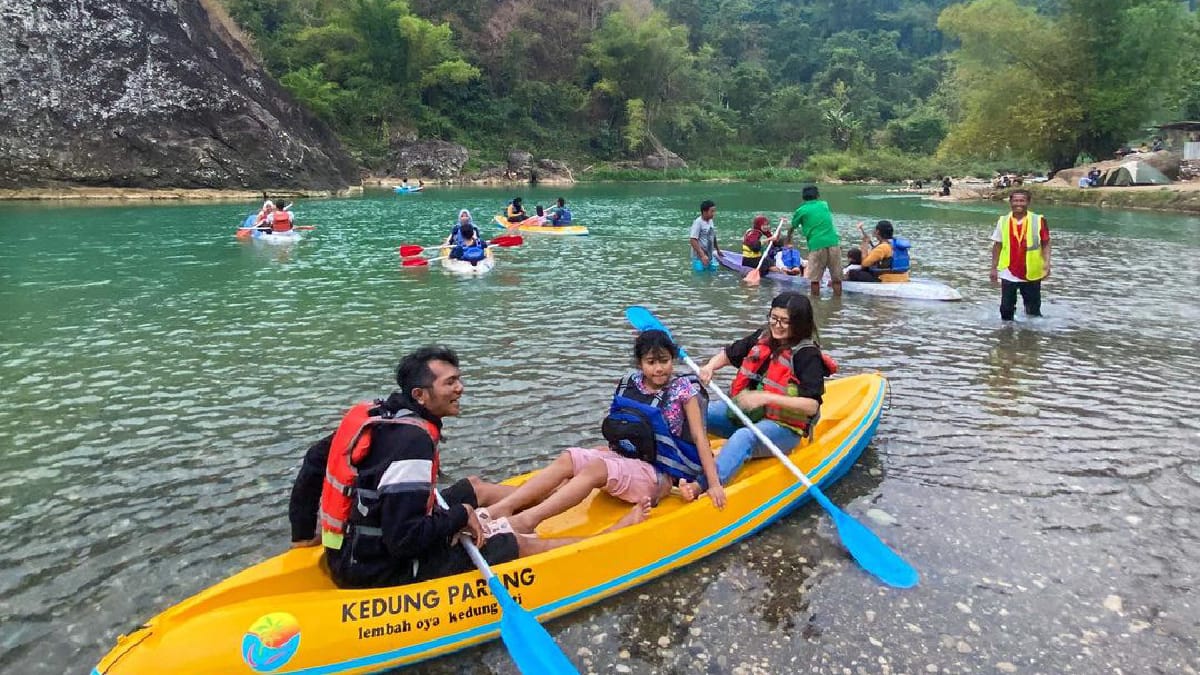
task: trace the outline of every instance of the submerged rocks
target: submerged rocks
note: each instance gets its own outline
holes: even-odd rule
[[[72,0],[0,0],[0,188],[79,186],[130,188],[183,188],[340,191],[359,182],[357,168],[329,128],[304,109],[266,73],[218,5],[208,0],[114,0],[102,3],[83,3]]]

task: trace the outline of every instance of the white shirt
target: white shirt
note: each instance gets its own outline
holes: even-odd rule
[[[693,223],[691,227],[690,234],[690,239],[696,239],[701,250],[710,258],[713,254],[716,235],[713,221],[698,217]],[[697,258],[694,249],[691,254],[693,259]]]

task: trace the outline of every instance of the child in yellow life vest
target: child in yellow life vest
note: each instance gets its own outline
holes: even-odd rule
[[[700,380],[707,384],[716,370],[731,364],[740,369],[730,390],[739,407],[755,420],[755,426],[782,450],[789,451],[804,437],[809,436],[820,407],[824,390],[824,378],[834,373],[836,367],[815,342],[816,330],[811,303],[807,297],[795,291],[786,291],[772,301],[766,326],[727,346],[700,369]],[[709,408],[707,419],[709,433],[729,439],[717,457],[718,478],[723,485],[728,483],[747,459],[770,454],[749,428],[741,427],[723,402],[714,402]]]

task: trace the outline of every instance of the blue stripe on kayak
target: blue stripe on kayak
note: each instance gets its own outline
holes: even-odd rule
[[[540,617],[627,583],[632,587],[637,579],[715,542],[799,491],[808,491],[798,482],[734,523],[692,545],[642,568],[630,572],[593,588],[528,611],[535,616]],[[423,652],[433,650],[487,635],[499,633],[499,621],[449,636],[392,651],[339,663],[293,671],[294,675],[326,675],[356,668],[376,666]],[[820,488],[835,481],[847,472],[865,448],[878,424],[882,399],[886,387],[880,387],[869,414],[863,416],[846,440],[838,446],[838,452],[832,453],[808,474],[810,478],[818,474],[832,461],[838,460],[833,470],[817,483]],[[791,509],[787,508],[729,543],[734,543],[752,535],[772,523]],[[812,496],[805,494],[799,496],[793,508]],[[397,666],[389,664],[388,670]]]

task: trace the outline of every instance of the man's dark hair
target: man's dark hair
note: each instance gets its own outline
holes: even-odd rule
[[[402,396],[406,399],[411,399],[412,390],[416,388],[427,388],[433,385],[434,379],[434,374],[428,363],[432,361],[443,361],[457,368],[459,364],[458,358],[455,352],[447,347],[431,346],[422,347],[403,357],[398,364],[396,372],[396,381]]]
[[[877,222],[875,229],[881,238],[887,240],[891,240],[894,235],[894,231],[893,224],[887,220],[881,220]]]
[[[715,202],[711,200],[703,200],[700,205],[700,209],[701,213],[702,213],[716,206]]]
[[[817,186],[813,185],[803,187],[802,192],[802,199],[805,201],[811,201],[819,198],[819,192]]]
[[[1010,201],[1013,196],[1017,194],[1021,194],[1025,196],[1027,201],[1032,201],[1032,194],[1029,190],[1023,189],[1017,189],[1012,191],[1009,195]]]

